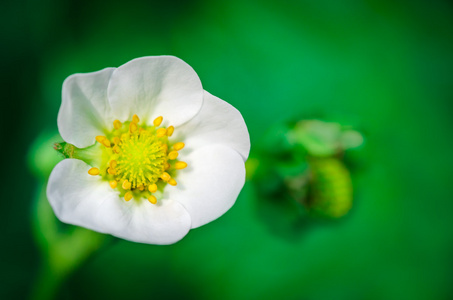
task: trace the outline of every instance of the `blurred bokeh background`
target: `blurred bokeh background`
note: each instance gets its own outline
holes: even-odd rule
[[[240,110],[249,128],[253,148],[273,124],[308,115],[340,115],[356,121],[366,138],[366,145],[352,157],[357,163],[352,172],[355,196],[354,206],[348,215],[338,221],[299,223],[283,210],[266,208],[248,181],[234,207],[217,221],[192,231],[179,243],[169,246],[142,245],[119,240],[86,261],[64,281],[57,299],[453,299],[453,212],[452,169],[453,6],[449,1],[380,1],[376,0],[316,1],[239,1],[111,1],[5,0],[0,3],[2,92],[1,106],[2,200],[0,204],[0,299],[23,299],[29,297],[42,261],[32,229],[35,204],[46,175],[31,172],[27,160],[31,145],[41,134],[55,134],[62,82],[70,74],[118,66],[138,56],[170,54],[182,58],[196,70],[206,90],[230,103]]]

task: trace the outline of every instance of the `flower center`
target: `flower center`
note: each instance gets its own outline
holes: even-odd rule
[[[184,146],[183,142],[172,143],[169,139],[172,135],[174,130],[173,126],[159,128],[164,118],[159,117],[154,120],[153,125],[139,124],[140,120],[138,116],[134,114],[132,121],[128,121],[123,124],[118,119],[113,122],[114,129],[105,136],[97,136],[95,140],[102,145],[102,163],[100,168],[94,167],[87,172],[92,176],[100,175],[109,182],[111,188],[119,190],[121,196],[126,200],[146,198],[153,204],[157,203],[156,195],[163,190],[167,183],[174,186],[178,184],[174,178],[176,171],[188,167],[185,162],[176,160],[178,153]]]
[[[120,152],[117,159],[117,164],[114,169],[116,170],[115,178],[120,179],[124,179],[129,181],[134,189],[140,186],[147,186],[157,182],[160,177],[165,170],[165,165],[167,161],[166,148],[166,142],[145,130],[139,135],[133,135],[131,136],[127,134],[121,137],[119,145]]]

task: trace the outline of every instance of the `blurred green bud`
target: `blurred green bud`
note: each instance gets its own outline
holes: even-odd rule
[[[54,143],[61,141],[62,139],[59,134],[55,131],[45,131],[39,135],[33,143],[30,148],[27,158],[28,165],[32,173],[39,178],[45,180],[48,178],[52,170],[57,163],[61,161],[64,157],[55,151],[53,147]]]
[[[315,213],[330,217],[336,218],[341,217],[347,213],[352,208],[353,194],[352,181],[348,170],[343,162],[335,158],[315,158],[310,160],[309,194],[303,203],[307,208]]]
[[[335,122],[329,122],[313,119],[284,124],[279,124],[272,127],[264,137],[263,142],[255,147],[259,150],[253,154],[247,167],[248,179],[253,181],[261,199],[269,198],[269,201],[277,201],[281,205],[287,205],[283,202],[294,201],[302,208],[301,216],[307,214],[331,218],[339,218],[348,213],[353,203],[353,189],[350,171],[343,161],[343,156],[348,149],[356,148],[362,145],[364,141],[362,134],[348,126]],[[275,145],[282,145],[282,147],[275,147]]]

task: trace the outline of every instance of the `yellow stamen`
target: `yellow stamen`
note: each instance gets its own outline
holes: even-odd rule
[[[182,161],[179,161],[175,163],[175,168],[178,169],[183,169],[187,167],[187,163]]]
[[[125,201],[130,201],[131,200],[133,196],[131,192],[127,192],[124,197]]]
[[[108,148],[108,147],[112,146],[110,144],[110,141],[104,136],[96,136],[96,140],[103,145]]]
[[[160,125],[162,123],[163,119],[163,117],[161,116],[157,117],[153,122],[154,126],[156,126],[156,127]]]
[[[92,169],[91,167],[88,171],[88,174],[94,176],[98,175],[100,174],[100,170],[98,168],[94,167]]]
[[[140,120],[139,118],[135,113],[132,118],[132,122],[138,124]]]
[[[109,164],[111,168],[113,168],[114,169],[118,164],[116,160],[111,160]]]
[[[118,145],[120,142],[120,138],[116,136],[112,138],[112,140],[115,145]]]
[[[157,185],[155,184],[150,184],[148,188],[149,192],[153,193],[157,191]]]
[[[118,154],[120,153],[120,149],[118,145],[116,145],[113,147],[113,151]]]
[[[167,129],[167,136],[171,137],[174,131],[174,126],[169,126]]]
[[[133,133],[137,131],[138,129],[137,124],[133,122],[131,122],[129,126],[129,129],[131,133]]]
[[[162,137],[166,135],[166,129],[164,128],[159,128],[156,132],[156,136],[158,137]]]
[[[141,191],[144,191],[145,187],[142,185],[141,185],[137,188]]]
[[[168,182],[170,185],[175,186],[177,185],[177,181],[176,183],[175,179],[171,178]]]
[[[164,168],[165,166],[165,170],[167,170],[171,167],[169,163],[167,162],[166,161]]]
[[[175,144],[174,143],[173,148],[174,150],[178,151],[184,148],[185,144],[183,142],[179,142]]]
[[[116,170],[110,167],[107,169],[108,174],[113,175],[117,174],[116,173]]]
[[[157,198],[153,195],[152,195],[148,197],[148,201],[153,204],[156,204],[157,202]]]
[[[130,189],[131,187],[131,183],[127,180],[125,180],[122,184],[122,188],[126,190]]]
[[[116,188],[117,186],[117,181],[115,180],[111,180],[113,181],[109,181],[109,184],[112,189]]]
[[[168,154],[168,158],[171,160],[173,160],[177,158],[179,153],[176,151],[172,151]]]
[[[115,129],[117,129],[117,130],[121,128],[122,126],[122,125],[121,121],[117,120],[116,119],[113,123]]]
[[[163,172],[161,176],[161,179],[165,181],[167,181],[171,179],[171,177],[167,172]]]

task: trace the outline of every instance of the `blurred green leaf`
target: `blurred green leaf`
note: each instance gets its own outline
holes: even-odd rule
[[[87,260],[93,253],[101,248],[101,246],[112,238],[109,236],[102,234],[80,227],[63,224],[56,218],[46,196],[46,183],[43,183],[37,193],[35,199],[33,222],[33,230],[34,236],[40,248],[42,257],[41,273],[38,275],[33,294],[33,299],[52,299],[55,297],[59,287],[64,280]]]

